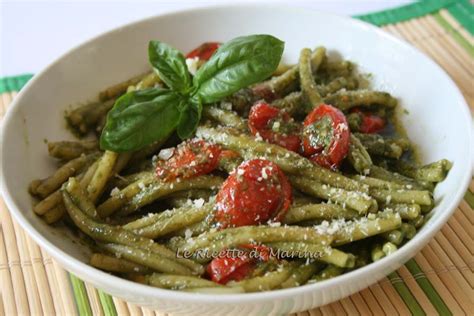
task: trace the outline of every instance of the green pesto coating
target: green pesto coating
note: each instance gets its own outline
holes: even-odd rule
[[[369,173],[372,165],[372,160],[369,154],[358,138],[351,133],[350,138],[349,152],[347,157],[349,161],[353,167],[357,172],[361,174],[365,174]]]
[[[376,105],[388,108],[393,108],[397,106],[397,100],[390,95],[390,94],[386,92],[366,90],[355,90],[353,91],[340,91],[330,95],[324,98],[324,103],[333,105],[343,111],[347,111],[355,107],[364,107]]]
[[[352,179],[314,164],[309,160],[292,151],[290,151],[282,147],[264,142],[257,141],[254,137],[243,135],[238,136],[227,134],[222,130],[202,126],[196,132],[197,136],[209,141],[219,144],[226,148],[236,151],[245,159],[264,158],[277,164],[286,174],[301,175],[314,179],[322,183],[352,191],[367,191],[367,187]]]
[[[129,229],[138,235],[154,239],[168,234],[174,231],[185,228],[190,225],[197,223],[205,219],[210,214],[214,207],[214,203],[208,203],[200,207],[185,207],[180,209],[163,212],[150,217],[144,217],[154,220],[149,225],[141,227],[128,228],[137,222],[132,222],[122,227],[125,229]]]
[[[146,276],[146,283],[149,285],[160,288],[175,290],[181,290],[201,288],[222,288],[223,286],[212,281],[197,277],[193,276],[174,275],[168,274],[153,273],[153,274]]]
[[[145,249],[129,246],[110,243],[100,244],[100,247],[115,254],[115,255],[135,263],[163,273],[182,275],[193,275],[194,273],[192,270],[174,260]]]
[[[101,253],[93,253],[89,261],[89,264],[99,269],[111,272],[120,273],[148,273],[149,269],[142,265],[137,264],[127,260],[113,256],[106,255]]]
[[[49,142],[47,143],[49,155],[55,158],[67,161],[71,160],[80,156],[83,154],[89,154],[99,150],[98,141],[94,139],[93,140],[73,141],[67,141]]]
[[[369,217],[365,218],[365,217],[342,224],[340,228],[334,234],[334,238],[333,245],[342,245],[358,240],[363,239],[389,231],[399,228],[401,224],[401,217],[396,213],[385,211],[374,214],[373,218]]]
[[[301,51],[299,61],[299,74],[301,89],[305,98],[311,107],[315,107],[321,103],[321,97],[319,93],[316,88],[316,84],[313,75],[313,71],[311,65],[311,50],[306,48]]]
[[[273,242],[265,244],[272,248],[277,249],[287,254],[293,254],[294,257],[302,259],[303,258],[312,259],[341,267],[352,268],[355,263],[355,259],[354,255],[338,250],[338,249],[311,243],[299,242]]]
[[[112,171],[117,160],[118,154],[114,152],[109,151],[105,151],[103,155],[99,160],[98,166],[91,180],[86,189],[88,195],[91,200],[95,203],[98,199],[102,193],[109,178],[113,175]]]
[[[282,283],[290,277],[292,270],[291,266],[287,264],[282,266],[278,269],[272,272],[268,272],[264,275],[251,278],[236,282],[233,281],[228,283],[227,286],[234,287],[239,287],[243,288],[247,292],[251,292],[268,291],[280,287]]]
[[[203,108],[202,116],[209,118],[215,121],[224,126],[235,128],[242,131],[247,131],[248,127],[246,121],[240,116],[234,112],[213,106],[207,106]]]
[[[364,193],[353,191],[347,191],[343,189],[336,188],[323,184],[321,184],[317,181],[311,179],[294,176],[290,176],[289,179],[292,185],[292,186],[305,193],[316,197],[330,201],[357,211],[361,214],[377,210],[378,206],[376,201],[368,195]]]
[[[292,226],[283,226],[279,227],[265,226],[243,226],[241,227],[231,228],[215,231],[206,232],[199,236],[188,239],[182,244],[178,246],[181,251],[195,252],[196,250],[201,249],[211,252],[218,251],[243,244],[253,243],[254,242],[261,243],[278,242],[282,241],[305,242],[323,245],[329,245],[333,238],[328,234],[322,234],[311,228]]]
[[[328,266],[315,275],[310,279],[308,283],[313,283],[322,281],[330,279],[340,275],[344,272],[344,268],[339,267],[332,265],[328,265]]]
[[[433,203],[430,191],[412,190],[399,189],[397,190],[386,190],[374,188],[370,190],[370,196],[371,196],[381,203],[394,203],[409,204],[428,205],[432,205]]]
[[[283,219],[283,223],[288,224],[293,224],[304,221],[318,219],[327,219],[325,220],[341,218],[350,219],[360,216],[359,212],[346,208],[346,209],[341,206],[336,204],[322,203],[312,203],[310,204],[304,204],[297,206],[292,206],[288,211]]]
[[[281,289],[296,287],[304,284],[319,270],[321,265],[313,262],[314,263],[307,263],[298,264],[292,269],[291,274],[288,279],[283,282],[280,287]]]
[[[30,192],[33,194],[42,198],[45,198],[52,193],[61,187],[62,184],[67,181],[68,178],[78,174],[85,168],[89,166],[97,159],[98,155],[96,154],[90,154],[88,155],[83,155],[68,162],[56,170],[54,174],[47,178],[43,180],[35,181],[34,185],[30,185]]]

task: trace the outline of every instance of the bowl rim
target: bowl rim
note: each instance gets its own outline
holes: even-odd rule
[[[470,116],[469,108],[460,90],[448,74],[442,68],[423,52],[398,38],[371,24],[345,16],[313,9],[290,7],[292,6],[264,3],[236,3],[232,4],[221,4],[207,5],[195,8],[179,9],[133,21],[129,23],[105,31],[73,47],[62,54],[36,75],[25,85],[10,106],[4,118],[1,133],[1,161],[0,172],[1,192],[7,207],[13,217],[35,242],[50,254],[64,268],[80,277],[92,280],[100,280],[102,288],[128,288],[127,292],[132,291],[137,295],[175,300],[179,294],[181,300],[191,303],[200,303],[219,304],[267,301],[319,291],[322,289],[342,285],[353,279],[359,278],[367,274],[372,270],[389,269],[393,271],[402,265],[401,260],[409,254],[426,245],[448,220],[462,199],[471,179],[473,168],[472,163],[465,167],[465,171],[457,189],[440,216],[432,223],[430,228],[421,231],[411,240],[393,254],[378,261],[331,279],[320,282],[287,289],[283,289],[254,293],[220,294],[216,300],[216,294],[180,292],[157,288],[130,281],[102,271],[91,266],[71,256],[57,247],[46,238],[40,234],[22,213],[12,197],[5,176],[6,165],[3,147],[6,131],[24,94],[41,79],[47,71],[73,52],[92,42],[104,38],[125,28],[132,28],[142,23],[146,24],[156,19],[175,16],[188,13],[198,13],[220,9],[276,9],[305,14],[323,14],[337,20],[341,23],[348,23],[356,27],[365,29],[375,33],[386,41],[391,41],[404,48],[411,51],[440,71],[446,76],[451,89],[458,94],[460,107],[468,120]],[[467,131],[469,143],[468,152],[471,158],[473,153],[472,128]]]

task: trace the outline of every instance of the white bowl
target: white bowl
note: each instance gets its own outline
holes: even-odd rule
[[[113,295],[135,303],[171,313],[222,314],[280,314],[305,310],[329,303],[362,289],[382,278],[412,257],[426,244],[448,219],[462,198],[472,174],[472,141],[470,112],[459,90],[443,70],[427,57],[412,47],[377,28],[359,21],[319,12],[275,6],[242,5],[238,6],[222,6],[184,11],[146,19],[103,34],[75,48],[60,58],[31,80],[14,101],[4,120],[2,140],[3,144],[2,157],[3,196],[13,216],[32,238],[66,269],[80,278]],[[31,210],[32,201],[27,192],[28,183],[33,179],[48,176],[56,168],[47,154],[43,139],[56,140],[72,138],[64,126],[63,113],[67,106],[92,99],[100,89],[143,72],[148,68],[147,55],[147,44],[150,39],[159,39],[186,52],[206,40],[224,41],[237,36],[254,33],[268,33],[286,41],[285,60],[296,62],[300,48],[322,45],[358,63],[364,71],[372,73],[375,88],[387,90],[399,98],[409,113],[403,120],[411,138],[418,145],[426,162],[446,158],[455,163],[447,179],[437,187],[435,193],[436,207],[430,220],[413,239],[394,254],[368,266],[327,281],[290,289],[251,294],[207,295],[176,292],[154,288],[125,280],[100,271],[86,264],[88,249],[74,242],[62,232],[43,223]]]

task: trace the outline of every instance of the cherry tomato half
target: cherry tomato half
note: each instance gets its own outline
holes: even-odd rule
[[[255,265],[258,261],[268,261],[270,257],[270,250],[268,247],[261,245],[246,244],[238,247],[248,250],[248,251],[242,253],[242,256],[234,257],[227,256],[214,258],[208,265],[206,269],[207,273],[214,282],[221,284],[225,284],[230,281],[239,281],[250,275],[254,269]],[[256,252],[257,256],[253,255],[252,252]]]
[[[205,42],[190,52],[186,55],[186,58],[192,58],[197,57],[201,60],[205,60],[206,61],[210,59],[211,57],[219,47],[222,44],[218,42]]]
[[[277,108],[270,105],[264,102],[259,102],[252,107],[249,114],[249,120],[248,124],[250,130],[253,135],[259,134],[264,140],[270,143],[276,144],[290,150],[297,152],[300,146],[300,138],[299,136],[300,126],[292,120],[292,118],[286,113]]]
[[[304,121],[303,136],[303,154],[321,166],[332,169],[338,168],[341,162],[347,154],[349,149],[350,134],[347,121],[343,113],[339,110],[331,105],[321,104],[308,114]]]
[[[212,172],[217,166],[221,150],[219,146],[210,144],[202,140],[192,140],[182,143],[175,148],[172,156],[167,160],[161,161],[157,164],[156,169],[157,177],[166,181],[170,181],[177,178],[187,179]]]
[[[276,164],[267,160],[259,159],[254,159],[242,163],[233,173],[231,173],[222,186],[216,197],[216,205],[215,220],[220,228],[253,225],[265,222],[269,220],[280,221],[288,209],[291,204],[292,198],[291,186],[288,181],[285,175]]]
[[[386,125],[386,121],[381,117],[376,115],[364,112],[362,110],[358,109],[354,109],[351,113],[356,113],[360,115],[361,117],[361,121],[360,125],[359,130],[362,133],[377,133],[381,131],[385,126]]]

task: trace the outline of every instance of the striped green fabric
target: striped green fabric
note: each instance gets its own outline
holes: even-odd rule
[[[445,8],[465,29],[474,35],[474,6],[467,0],[427,0],[397,8],[355,17],[364,21],[380,26],[404,21],[431,14],[442,27],[474,58],[474,47],[455,29],[444,18],[438,11]],[[415,260],[411,259],[405,265],[436,310],[441,315],[452,315],[452,313],[423,271]],[[404,281],[396,271],[387,276],[393,286],[413,315],[427,315]],[[70,273],[70,279],[79,315],[92,315],[92,310],[84,283]],[[0,93],[19,91],[33,75],[28,74],[17,76],[0,78]],[[98,289],[99,299],[104,315],[116,316],[117,312],[112,297]],[[474,209],[474,194],[468,190],[465,196],[465,201]]]
[[[0,78],[0,93],[12,92],[13,91],[18,91],[31,79],[33,75],[31,74],[24,74],[22,75]]]

